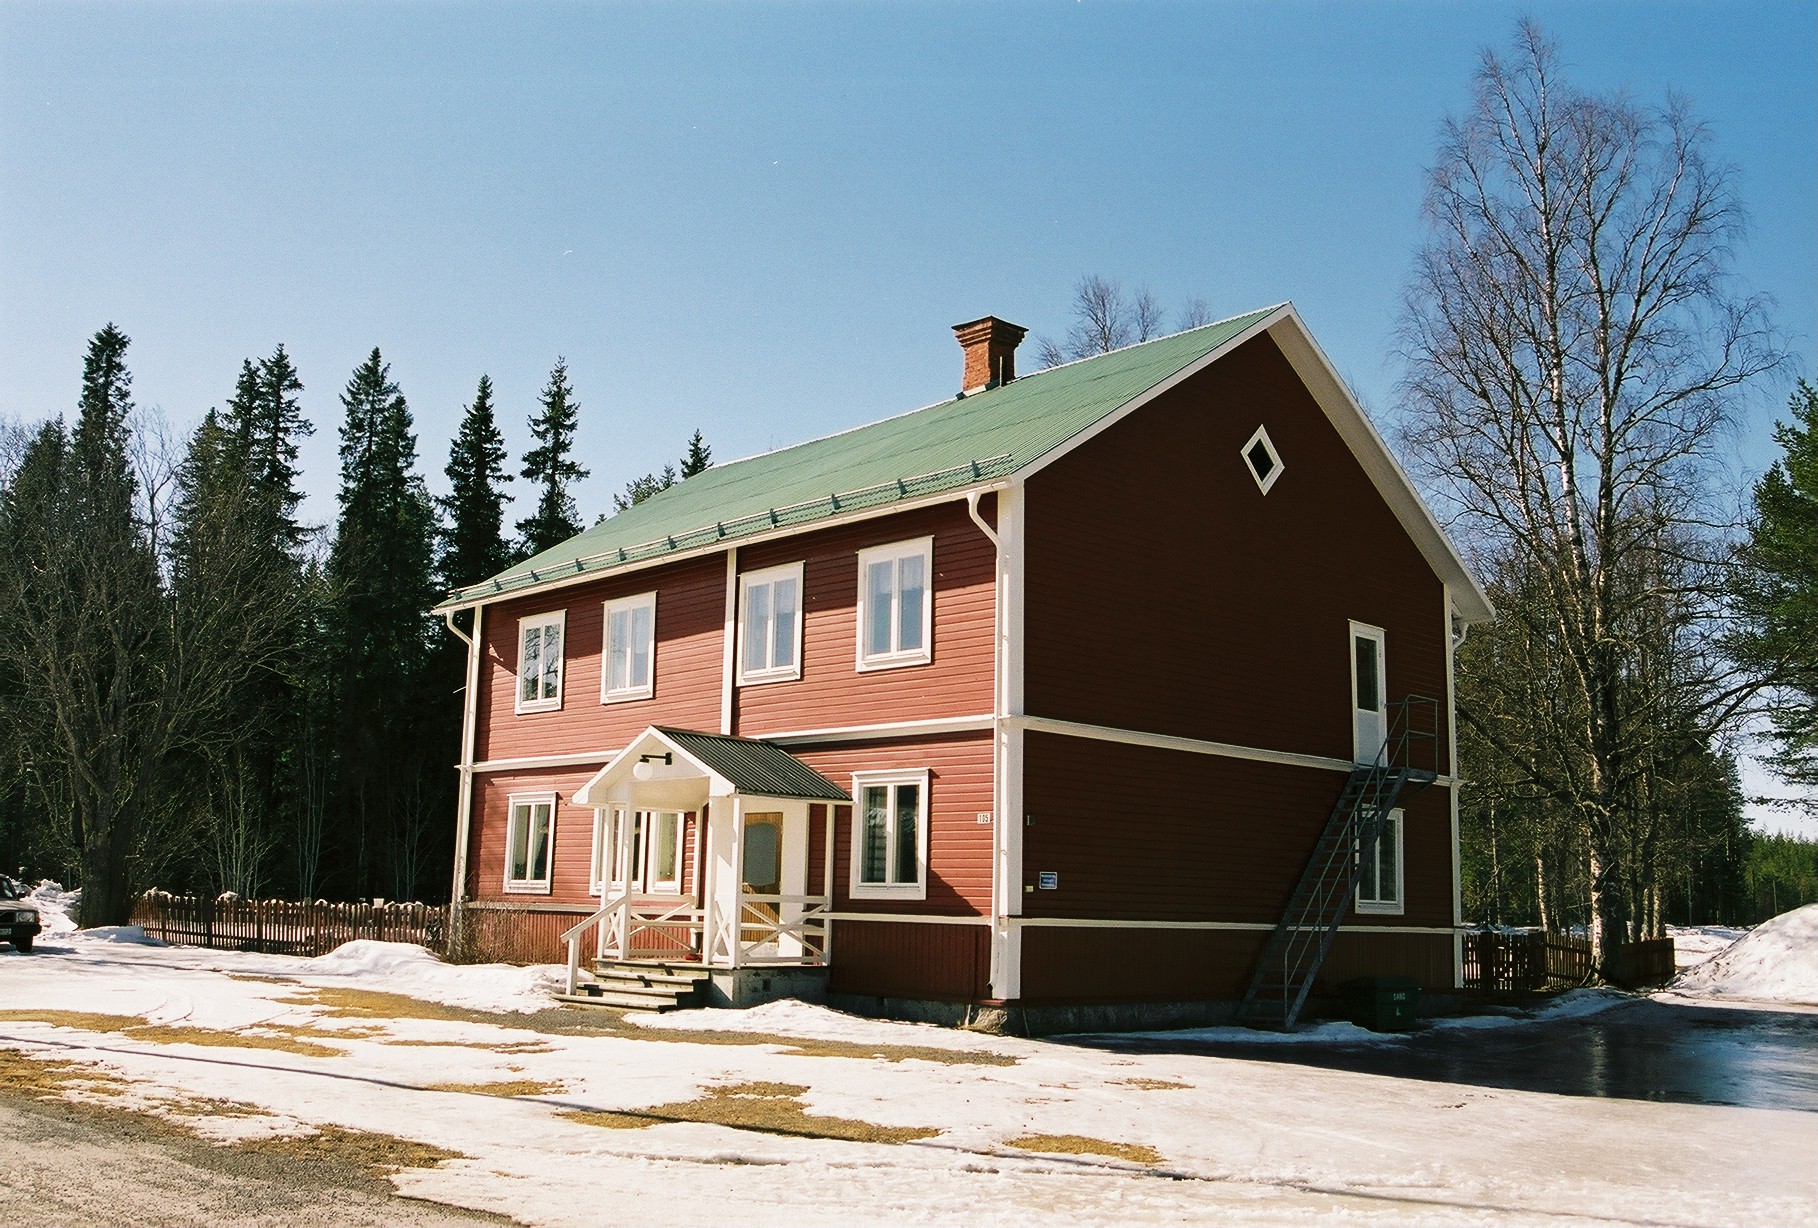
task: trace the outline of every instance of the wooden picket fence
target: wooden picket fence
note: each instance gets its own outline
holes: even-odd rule
[[[1587,936],[1535,930],[1522,932],[1468,931],[1464,934],[1463,979],[1465,988],[1492,993],[1525,993],[1562,989],[1588,983],[1592,973],[1591,943]],[[1619,945],[1610,957],[1609,981],[1628,987],[1665,984],[1676,972],[1672,938],[1660,938]]]
[[[359,939],[420,944],[441,953],[447,933],[448,907],[411,903],[344,903],[185,897],[153,891],[140,896],[133,907],[131,923],[142,927],[148,936],[177,945],[310,956],[321,955],[349,941]]]

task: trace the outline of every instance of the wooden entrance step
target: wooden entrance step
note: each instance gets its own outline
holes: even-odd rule
[[[557,1000],[572,1004],[663,1012],[700,1006],[703,1000],[702,990],[709,980],[709,974],[698,966],[636,963],[603,960],[597,962],[586,979],[577,984],[575,994],[557,993]]]

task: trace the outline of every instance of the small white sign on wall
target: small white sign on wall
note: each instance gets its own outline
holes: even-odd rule
[[[976,815],[976,822],[980,825],[987,825],[991,824],[993,820],[993,816],[992,812],[978,812]]]

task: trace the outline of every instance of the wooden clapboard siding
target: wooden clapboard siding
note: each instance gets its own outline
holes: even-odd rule
[[[1344,773],[1031,732],[1025,743],[1025,880],[1033,885],[1042,870],[1057,873],[1059,888],[1024,895],[1029,916],[1276,923],[1346,780]],[[1431,788],[1411,798],[1405,809],[1405,912],[1399,917],[1358,916],[1356,924],[1451,925],[1452,916],[1449,802],[1444,788]]]
[[[1124,929],[1025,926],[1023,930],[1023,1001],[1031,1004],[1124,1001],[1235,1000],[1241,996],[1267,935],[1264,931]],[[1332,993],[1344,981],[1358,975],[1404,975],[1416,978],[1427,991],[1453,988],[1453,940],[1450,934],[1421,934],[1385,930],[1379,933],[1340,932],[1315,984],[1315,994]]]
[[[719,728],[724,628],[725,556],[716,555],[487,606],[484,625],[480,718],[476,728],[476,757],[478,761],[593,752],[614,752],[651,724],[715,731]],[[605,601],[652,591],[657,592],[654,694],[648,699],[602,704],[603,608]],[[565,609],[563,706],[557,711],[517,714],[514,709],[521,618]]]
[[[987,926],[881,922],[835,921],[828,988],[835,993],[952,1001],[978,1001],[989,997],[990,930]]]
[[[929,881],[926,901],[851,899],[850,890],[853,823],[850,807],[840,806],[835,829],[835,904],[839,910],[913,913],[984,915],[990,910],[992,871],[992,826],[978,822],[978,814],[992,811],[992,746],[988,733],[978,733],[865,744],[850,744],[798,750],[796,756],[836,783],[850,790],[854,771],[929,770]],[[817,857],[809,890],[819,892],[822,882]],[[817,831],[812,838],[819,843],[825,837]]]
[[[994,659],[995,548],[968,516],[963,501],[831,528],[739,550],[740,571],[754,571],[799,561],[804,564],[803,670],[801,679],[740,687],[737,696],[737,733],[756,738],[771,733],[990,713],[992,704]],[[856,667],[859,550],[926,536],[933,536],[932,660],[927,664],[861,672]]]
[[[1441,583],[1272,340],[1256,338],[1033,476],[1027,484],[1027,707],[1042,716],[1347,759],[1352,756],[1349,619],[1385,628],[1386,690],[1392,701],[1410,692],[1445,700],[1447,615]],[[1282,456],[1283,472],[1267,496],[1260,493],[1239,452],[1260,423]]]

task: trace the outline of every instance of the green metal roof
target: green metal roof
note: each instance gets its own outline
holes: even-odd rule
[[[947,491],[957,491],[1017,472],[1278,310],[1271,307],[1160,339],[1030,374],[1005,385],[759,456],[714,466],[479,584],[452,591],[442,606],[465,605],[571,577],[716,545],[780,528],[799,526]]]
[[[655,727],[657,732],[730,783],[741,795],[844,802],[852,800],[847,792],[773,743],[754,739],[703,733],[670,727]]]

